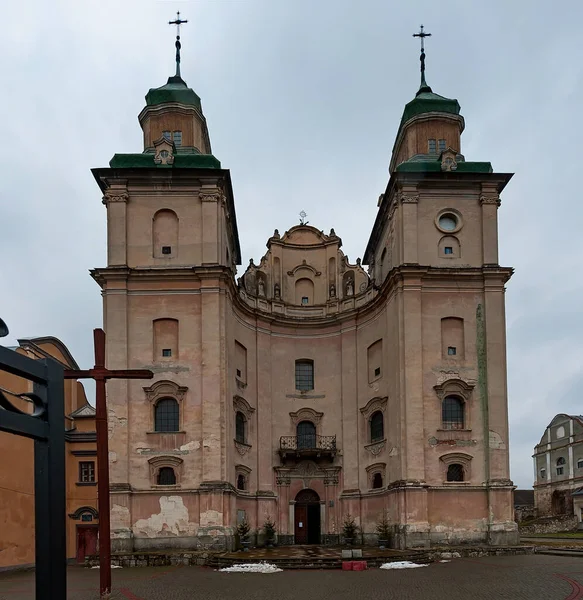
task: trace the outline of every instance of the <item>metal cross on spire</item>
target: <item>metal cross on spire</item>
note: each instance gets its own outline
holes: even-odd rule
[[[425,61],[424,38],[429,37],[433,34],[424,32],[424,26],[420,24],[420,32],[412,35],[415,37],[419,37],[421,42],[421,53],[420,57],[421,67],[421,89],[428,88],[425,78]]]
[[[180,13],[178,10],[176,19],[173,21],[169,21],[168,24],[172,25],[176,25],[177,29],[176,42],[175,41],[176,53],[176,77],[180,77],[180,52],[181,48],[180,35],[180,25],[189,22],[180,18]]]

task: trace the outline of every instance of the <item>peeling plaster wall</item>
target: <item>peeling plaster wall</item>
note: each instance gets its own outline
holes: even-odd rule
[[[197,523],[189,521],[189,509],[185,506],[182,496],[162,496],[159,498],[160,512],[151,515],[147,518],[137,520],[132,527],[135,536],[139,537],[186,536],[195,535],[197,528]]]

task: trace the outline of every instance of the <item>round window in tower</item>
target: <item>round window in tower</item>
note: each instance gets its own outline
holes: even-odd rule
[[[436,219],[436,225],[441,232],[450,233],[455,232],[459,230],[462,225],[461,218],[458,213],[451,210],[441,212]]]

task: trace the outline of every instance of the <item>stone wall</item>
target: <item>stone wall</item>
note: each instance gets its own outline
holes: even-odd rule
[[[578,526],[578,519],[574,516],[567,515],[565,516],[542,517],[526,525],[521,525],[519,529],[521,537],[530,534],[555,533],[570,531],[576,531]]]
[[[519,524],[526,520],[531,520],[535,518],[537,513],[536,508],[531,505],[526,505],[522,506],[515,506],[514,513],[515,517],[515,521]]]

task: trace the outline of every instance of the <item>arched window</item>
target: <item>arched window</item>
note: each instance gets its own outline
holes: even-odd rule
[[[178,402],[172,398],[164,398],[159,400],[155,407],[155,432],[175,432],[179,431],[179,409]]]
[[[236,434],[235,438],[237,442],[246,443],[246,419],[243,413],[237,410],[236,417]]]
[[[464,404],[462,400],[456,396],[446,396],[442,403],[442,425],[443,429],[452,430],[464,429]]]
[[[152,227],[153,255],[156,258],[173,258],[177,256],[178,250],[178,235],[179,221],[177,215],[171,210],[167,209],[163,209],[154,214]]]
[[[371,443],[377,441],[384,440],[384,431],[383,414],[380,410],[373,413],[370,419],[370,439]]]
[[[557,475],[563,475],[564,473],[564,466],[566,462],[564,457],[559,457],[556,462],[557,467],[556,472],[557,470]]]
[[[297,426],[297,449],[316,449],[316,427],[312,422],[308,421],[300,421]]]
[[[382,474],[378,472],[374,473],[372,481],[372,488],[375,489],[379,489],[383,487],[383,481]]]
[[[173,468],[169,467],[163,467],[159,469],[157,481],[158,485],[176,485],[176,476]]]
[[[246,480],[245,475],[240,473],[237,477],[237,489],[240,490],[246,490]]]
[[[296,390],[309,391],[314,389],[314,364],[312,360],[303,359],[295,361],[295,374]]]
[[[447,476],[447,482],[457,482],[464,481],[464,469],[462,465],[457,463],[448,465]]]

